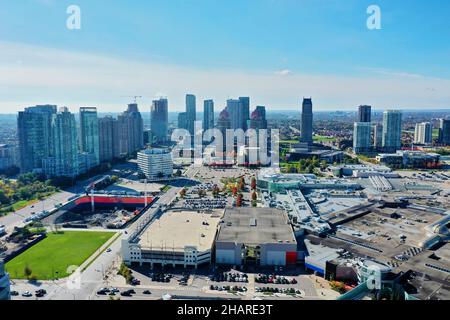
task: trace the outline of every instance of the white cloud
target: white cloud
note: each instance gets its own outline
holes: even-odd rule
[[[153,98],[158,95],[168,96],[170,111],[178,111],[184,109],[184,96],[187,92],[196,94],[199,102],[204,98],[213,98],[216,102],[217,110],[224,106],[227,98],[247,95],[251,97],[252,105],[265,105],[270,109],[300,108],[302,96],[313,96],[316,110],[331,109],[352,109],[361,104],[372,104],[376,109],[391,108],[450,108],[450,80],[424,77],[413,77],[379,73],[375,77],[371,71],[364,76],[349,76],[306,74],[294,74],[287,70],[281,70],[282,74],[290,74],[290,76],[281,76],[272,71],[250,72],[239,70],[209,70],[153,63],[138,62],[95,55],[0,41],[0,113],[15,112],[26,106],[41,103],[52,103],[68,106],[74,110],[82,105],[97,105],[101,111],[121,111],[131,99],[123,96],[140,95],[146,97],[141,100],[141,109],[148,111]]]
[[[275,74],[277,75],[284,76],[288,76],[293,74],[293,72],[292,71],[287,69],[283,69],[283,70],[276,71]]]

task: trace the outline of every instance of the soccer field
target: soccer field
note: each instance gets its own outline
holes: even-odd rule
[[[52,233],[48,233],[46,238],[10,261],[6,264],[6,268],[12,279],[26,279],[25,270],[27,266],[31,271],[33,277],[39,280],[50,280],[67,277],[69,275],[67,271],[68,267],[73,266],[79,266],[92,255],[116,233],[112,232],[97,232],[67,231],[69,232]]]

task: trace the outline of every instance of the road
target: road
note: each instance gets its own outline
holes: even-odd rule
[[[15,212],[2,217],[0,217],[0,225],[5,225],[7,233],[13,231],[14,227],[21,226],[24,219],[31,216],[33,212],[39,212],[45,210],[52,210],[57,204],[66,202],[67,200],[75,195],[80,194],[85,192],[85,188],[95,181],[101,176],[114,174],[113,170],[122,169],[131,169],[136,165],[132,163],[126,163],[114,166],[110,171],[82,181],[77,182],[75,186],[54,194],[50,197]]]
[[[0,217],[0,225],[5,225],[8,233],[12,232],[14,228],[23,224],[24,219],[31,216],[33,212],[40,212],[44,210],[49,210],[54,208],[57,204],[66,202],[68,199],[76,194],[74,189],[71,191],[70,189],[66,191],[59,192],[44,200],[31,205],[2,217]]]

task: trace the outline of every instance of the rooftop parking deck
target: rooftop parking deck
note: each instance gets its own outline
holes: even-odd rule
[[[205,251],[211,249],[216,233],[218,224],[220,220],[220,216],[216,214],[202,214],[195,212],[184,211],[180,212],[169,211],[163,214],[160,219],[153,222],[143,233],[140,238],[139,243],[143,248],[148,248],[152,250],[171,251],[169,250],[184,251],[185,246],[196,246],[198,251]]]
[[[280,210],[269,208],[227,208],[225,212],[218,236],[216,241],[225,242],[232,242],[250,244],[273,243],[297,243],[291,226],[288,222],[288,218],[286,213]]]

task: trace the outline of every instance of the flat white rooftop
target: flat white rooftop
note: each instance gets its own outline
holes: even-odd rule
[[[154,221],[144,232],[141,236],[139,242],[143,250],[166,251],[184,251],[185,246],[191,246],[196,247],[198,251],[203,252],[211,249],[215,238],[217,228],[220,218],[217,214],[205,214],[187,211],[178,212],[170,211],[163,214],[160,219]]]

